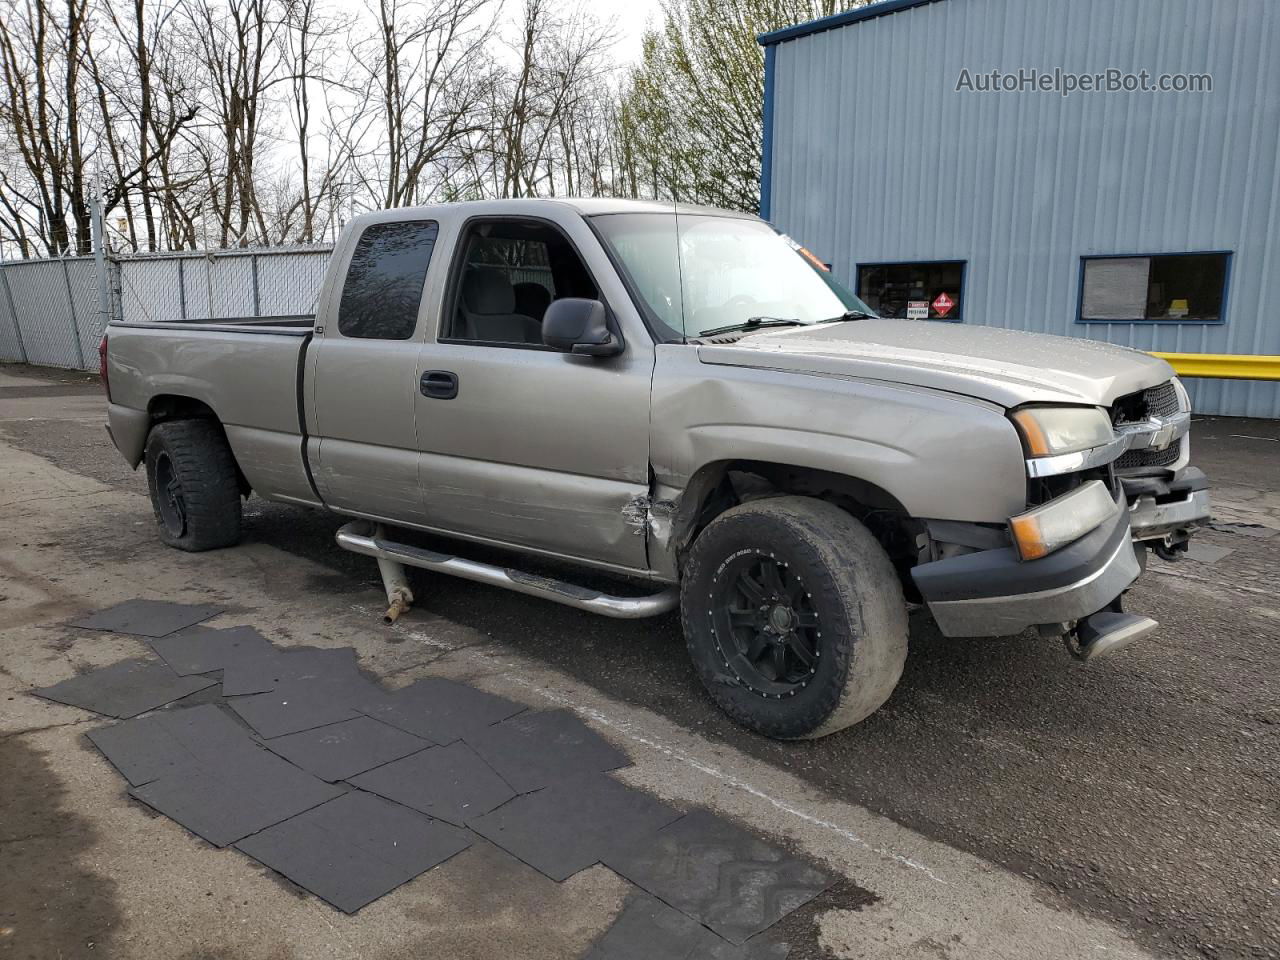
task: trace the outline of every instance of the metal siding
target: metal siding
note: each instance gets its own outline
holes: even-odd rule
[[[1280,46],[1280,6],[1267,0],[947,0],[780,43],[776,48],[772,144],[772,221],[833,264],[840,278],[852,283],[856,262],[966,260],[965,321],[1089,338],[1168,352],[1280,355],[1280,324],[1271,319],[1268,281],[1280,275],[1280,64],[1267,52]],[[1226,324],[1077,324],[1081,256],[1232,250]],[[955,92],[959,72],[1034,67],[1085,73],[1110,68],[1212,74],[1213,94],[983,94]],[[1280,417],[1280,384],[1242,381],[1187,381],[1199,412]]]

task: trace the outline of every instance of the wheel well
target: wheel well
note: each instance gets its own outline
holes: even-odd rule
[[[710,464],[699,470],[687,487],[679,512],[677,541],[682,567],[684,553],[703,528],[728,509],[753,499],[790,495],[811,497],[832,503],[864,524],[885,550],[894,564],[909,599],[916,594],[909,572],[919,561],[924,526],[890,493],[877,485],[851,476],[814,469],[761,461],[735,460]]]
[[[166,421],[193,419],[211,420],[216,423],[226,441],[226,433],[217,414],[207,403],[195,398],[178,395],[157,395],[150,400],[147,409],[151,422],[149,430]],[[234,450],[231,450],[232,459],[235,464],[238,485],[242,496],[248,497],[252,489],[235,456]],[[228,441],[228,450],[232,449]]]
[[[202,401],[194,398],[176,395],[158,395],[150,400],[147,410],[153,425],[167,420],[184,419],[218,419],[216,414],[210,406]]]

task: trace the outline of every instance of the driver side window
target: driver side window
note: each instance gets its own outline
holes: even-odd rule
[[[542,321],[548,307],[556,298],[571,297],[598,299],[599,293],[586,267],[566,237],[551,224],[529,220],[492,220],[472,222],[460,244],[450,309],[446,311],[447,326],[440,339],[457,341],[529,346],[542,345]]]

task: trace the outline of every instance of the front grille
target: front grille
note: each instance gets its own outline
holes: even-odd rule
[[[1162,384],[1144,391],[1144,398],[1147,408],[1147,413],[1149,417],[1169,418],[1179,412],[1179,401],[1177,392],[1172,381]]]
[[[1115,461],[1115,469],[1120,470],[1149,467],[1168,467],[1177,462],[1181,455],[1181,443],[1176,442],[1163,450],[1156,450],[1148,449],[1128,452]]]
[[[1128,423],[1136,423],[1155,418],[1170,418],[1180,411],[1179,396],[1172,380],[1146,390],[1123,397],[1114,404],[1112,415],[1113,423],[1117,426]]]
[[[1182,411],[1178,392],[1173,380],[1121,398],[1112,406],[1112,420],[1117,428],[1173,418]],[[1141,449],[1128,452],[1114,462],[1114,469],[1118,471],[1171,467],[1181,458],[1183,446],[1182,442],[1175,442],[1163,450]]]

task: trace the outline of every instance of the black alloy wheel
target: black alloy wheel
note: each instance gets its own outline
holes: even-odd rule
[[[747,553],[735,559],[719,571],[713,586],[711,613],[716,644],[727,667],[746,687],[763,697],[777,699],[794,695],[807,686],[816,672],[821,652],[822,631],[819,615],[801,576],[773,554]]]

